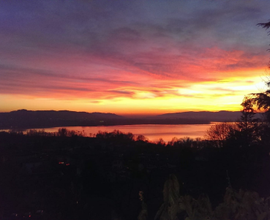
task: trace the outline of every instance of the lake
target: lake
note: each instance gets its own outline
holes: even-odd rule
[[[196,139],[197,137],[202,138],[205,136],[206,132],[214,123],[209,124],[180,124],[176,125],[152,124],[128,125],[104,126],[81,126],[65,127],[69,130],[84,132],[85,136],[92,136],[100,131],[107,132],[111,132],[115,130],[118,130],[124,133],[132,132],[135,135],[143,135],[150,141],[157,141],[161,138],[166,142],[171,141],[173,137],[180,138],[188,137]],[[52,128],[44,128],[44,132],[57,132],[60,127],[54,127]],[[36,130],[41,130],[40,128]]]

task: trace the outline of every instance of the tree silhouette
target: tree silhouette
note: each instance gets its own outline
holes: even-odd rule
[[[241,104],[243,108],[242,113],[241,120],[237,124],[238,129],[241,137],[242,137],[242,141],[245,146],[247,146],[261,139],[260,136],[261,124],[259,119],[255,117],[254,103],[253,99],[248,96],[246,96]]]
[[[206,138],[207,140],[214,141],[213,145],[216,147],[221,147],[223,146],[225,141],[230,137],[232,133],[234,133],[233,131],[237,130],[237,126],[235,124],[229,123],[225,123],[225,122],[223,123],[219,123],[211,126],[207,131]]]
[[[270,89],[267,89],[265,92],[256,93],[252,93],[250,94],[248,99],[244,100],[247,102],[249,102],[249,105],[252,105],[252,109],[255,107],[257,111],[262,111],[266,113],[266,118],[265,122],[269,125],[268,126],[270,125]],[[261,26],[266,29],[270,28],[270,21],[266,23],[258,23],[259,26]],[[270,88],[270,79],[268,78],[266,82],[266,85]],[[270,35],[270,32],[269,33]],[[270,69],[270,66],[269,67]],[[243,106],[243,103],[242,104]]]
[[[267,89],[265,92],[256,93],[252,93],[246,98],[242,104],[244,108],[243,120],[242,121],[252,120],[255,111],[260,112],[264,112],[266,117],[264,119],[262,123],[260,123],[261,128],[264,128],[260,131],[262,138],[262,139],[266,139],[268,142],[270,139],[269,133],[270,127],[270,89]],[[266,29],[270,29],[270,20],[269,22],[263,23],[258,23],[258,26],[260,26]],[[266,85],[270,88],[270,79],[268,78],[267,82],[266,80]],[[246,132],[248,128],[246,123],[246,128],[242,127]],[[258,126],[258,123],[254,123],[257,124]],[[245,124],[241,124],[244,125],[245,127]],[[269,67],[270,69],[270,64]]]

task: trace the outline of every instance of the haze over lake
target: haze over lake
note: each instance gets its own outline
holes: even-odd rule
[[[138,135],[142,134],[150,141],[157,141],[161,138],[166,142],[171,141],[173,137],[180,138],[188,137],[193,138],[203,138],[207,131],[213,123],[209,124],[191,124],[169,125],[152,124],[134,125],[128,125],[106,126],[77,126],[65,127],[69,130],[84,132],[85,136],[92,136],[100,131],[105,132],[111,132],[115,130],[118,130],[124,133],[128,133],[129,132],[135,134],[133,135]],[[57,132],[60,127],[54,127],[52,128],[44,128],[44,132]]]

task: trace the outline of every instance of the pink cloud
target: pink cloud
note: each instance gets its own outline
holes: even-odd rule
[[[55,54],[51,57],[46,56],[37,58],[29,56],[24,57],[17,65],[4,65],[0,66],[1,70],[0,92],[7,94],[26,94],[36,96],[47,96],[51,97],[58,96],[65,98],[77,98],[82,97],[87,98],[101,98],[128,97],[133,98],[136,91],[148,91],[153,93],[157,97],[168,95],[178,95],[173,89],[177,87],[180,88],[186,84],[190,84],[198,82],[208,82],[232,76],[237,71],[239,71],[239,76],[244,77],[246,73],[242,70],[254,68],[261,68],[265,65],[264,62],[265,56],[239,51],[225,51],[218,48],[193,50],[188,51],[188,47],[182,50],[162,52],[155,49],[153,53],[149,52],[131,56],[123,60],[119,58],[96,56],[86,53],[79,54],[65,53]],[[33,68],[26,67],[33,61]]]

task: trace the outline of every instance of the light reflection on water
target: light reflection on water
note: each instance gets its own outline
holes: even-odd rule
[[[124,133],[128,133],[129,132],[135,134],[133,135],[138,135],[142,134],[150,141],[156,141],[162,138],[166,142],[171,141],[173,137],[180,138],[189,137],[194,139],[198,137],[203,139],[206,133],[206,132],[210,127],[213,123],[211,124],[191,124],[169,125],[157,124],[135,125],[127,125],[105,126],[79,126],[65,127],[69,130],[72,130],[82,132],[87,136],[92,136],[100,131],[105,132],[111,132],[115,130],[118,130]],[[44,132],[57,132],[60,127],[54,127],[52,128],[44,128]],[[40,128],[36,130],[41,130]]]

